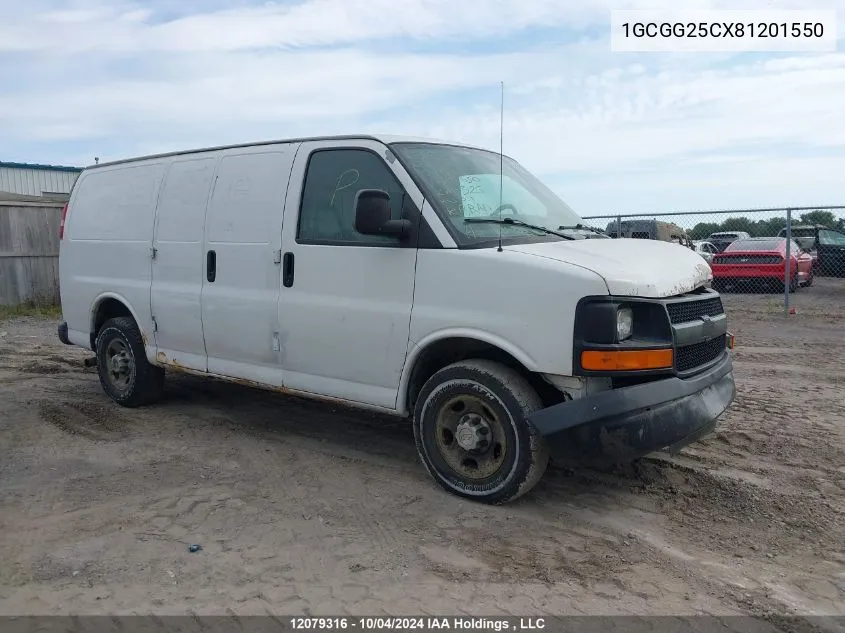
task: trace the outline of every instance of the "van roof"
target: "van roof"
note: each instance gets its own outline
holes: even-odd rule
[[[122,159],[86,166],[86,170],[120,164],[181,155],[233,149],[253,147],[285,143],[294,143],[316,141],[349,140],[367,140],[380,142],[387,145],[395,143],[429,143],[471,148],[486,151],[494,151],[485,148],[461,142],[424,137],[372,134],[363,134],[361,135],[345,135],[301,137],[269,140],[182,150],[148,155]]]

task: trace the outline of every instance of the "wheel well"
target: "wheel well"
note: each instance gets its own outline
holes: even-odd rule
[[[493,345],[476,339],[455,337],[439,340],[427,347],[418,358],[411,372],[408,388],[407,409],[412,413],[418,396],[424,384],[434,373],[455,362],[472,359],[484,359],[498,362],[519,372],[537,392],[546,407],[564,401],[564,395],[536,373],[530,371],[518,360],[509,353]]]
[[[90,335],[91,339],[91,350],[95,349],[95,342],[98,334],[103,325],[110,319],[124,316],[134,318],[127,306],[117,299],[111,298],[107,298],[98,305],[93,322],[93,327]]]

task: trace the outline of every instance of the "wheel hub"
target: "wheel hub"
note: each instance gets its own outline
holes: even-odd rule
[[[129,363],[124,352],[119,354],[117,354],[111,358],[111,371],[118,375],[122,375],[128,373],[129,367]]]
[[[476,413],[469,413],[461,417],[456,429],[455,437],[459,446],[464,450],[470,452],[482,452],[489,448],[492,437],[490,426],[486,420],[480,415]]]

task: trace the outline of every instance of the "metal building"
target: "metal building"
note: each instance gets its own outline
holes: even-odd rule
[[[0,198],[11,198],[21,196],[43,197],[50,199],[67,199],[73,185],[81,172],[83,168],[74,167],[8,162],[0,161]]]

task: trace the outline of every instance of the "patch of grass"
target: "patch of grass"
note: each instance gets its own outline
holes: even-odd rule
[[[30,301],[18,305],[10,306],[0,305],[0,321],[16,318],[25,317],[52,318],[59,318],[61,315],[61,306],[55,303],[36,302]]]

